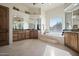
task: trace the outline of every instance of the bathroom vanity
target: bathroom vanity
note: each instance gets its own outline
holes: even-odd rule
[[[13,33],[13,41],[16,41],[29,39],[38,39],[38,30],[32,29],[27,29],[25,30],[14,30]]]
[[[64,31],[64,44],[70,48],[78,52],[79,54],[79,31]]]

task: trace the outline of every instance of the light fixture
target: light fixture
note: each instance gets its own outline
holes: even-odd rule
[[[36,3],[33,3],[33,5],[36,5]]]
[[[39,4],[37,3],[33,3],[33,5]],[[43,5],[45,3],[39,3]]]

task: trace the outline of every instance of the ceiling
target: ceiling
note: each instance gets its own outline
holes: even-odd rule
[[[74,3],[68,4],[68,3],[63,5],[68,6],[64,9],[65,11],[66,12],[71,12],[76,10],[79,9],[79,4],[78,3]]]
[[[40,8],[45,10],[46,11],[52,8],[54,8],[61,5],[64,5],[64,3],[24,3],[26,4],[22,4],[24,5],[31,8]]]
[[[59,6],[64,5],[64,3],[14,3],[11,5],[16,5],[14,6],[18,5],[16,6],[23,8],[21,9],[25,9],[28,10],[31,14],[40,15],[42,11],[43,13],[45,10],[45,12],[53,8],[55,8]]]

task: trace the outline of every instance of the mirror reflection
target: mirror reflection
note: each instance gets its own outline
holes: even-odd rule
[[[13,27],[14,31],[16,29],[24,29],[23,25],[24,26],[23,20],[24,22],[23,18],[18,17],[14,17],[13,21],[14,19],[13,23]]]
[[[25,13],[13,10],[13,30],[26,29],[32,29],[41,30],[41,19],[39,15],[35,15],[25,14]]]

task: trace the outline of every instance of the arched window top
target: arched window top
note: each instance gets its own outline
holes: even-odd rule
[[[57,24],[58,23],[62,23],[62,18],[57,16],[53,18],[50,20],[50,27],[51,27]]]
[[[53,31],[59,32],[62,31],[62,18],[58,16],[55,16],[57,17],[53,17],[51,20],[50,18],[50,30]]]

